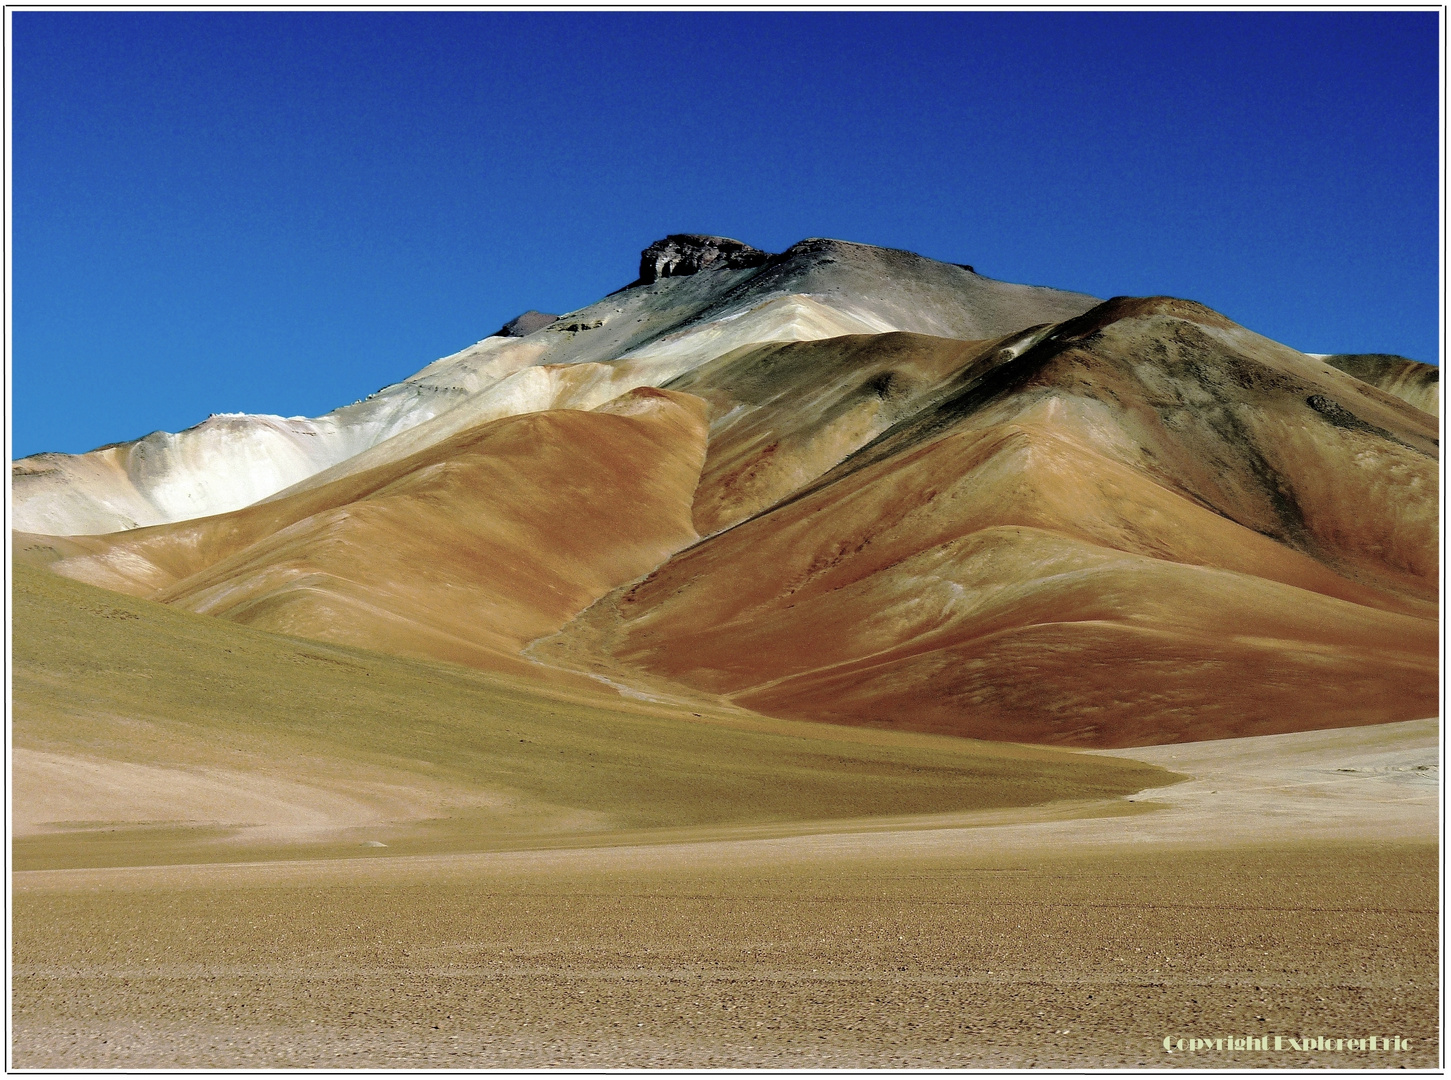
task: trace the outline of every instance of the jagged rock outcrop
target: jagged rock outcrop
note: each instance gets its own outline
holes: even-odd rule
[[[531,309],[517,316],[506,324],[492,336],[497,337],[524,337],[551,324],[559,319],[559,315]]]
[[[650,284],[662,278],[691,275],[712,267],[735,269],[755,268],[766,263],[770,254],[733,239],[697,234],[673,234],[653,243],[642,252],[638,284]]]

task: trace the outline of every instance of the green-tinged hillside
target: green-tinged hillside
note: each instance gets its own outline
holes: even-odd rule
[[[791,722],[701,704],[692,708],[558,689],[445,664],[415,661],[275,635],[106,591],[17,564],[14,568],[14,819],[18,868],[482,849],[605,840],[631,832],[710,826],[781,827],[830,819],[909,815],[1109,798],[1171,781],[1173,775],[1139,763],[949,738]]]

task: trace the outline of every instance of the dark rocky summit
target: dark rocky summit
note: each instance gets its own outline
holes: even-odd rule
[[[556,321],[560,317],[555,314],[546,313],[531,309],[521,314],[506,324],[491,336],[524,337]]]
[[[761,266],[770,258],[770,254],[733,239],[697,234],[673,234],[652,244],[642,252],[638,284],[649,284],[661,278],[690,275],[709,268],[743,269]]]

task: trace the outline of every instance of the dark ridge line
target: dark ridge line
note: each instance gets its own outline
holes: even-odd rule
[[[814,494],[857,472],[891,456],[895,450],[861,461],[888,441],[901,435],[908,426],[921,421],[924,413],[930,410],[935,412],[970,398],[978,407],[1026,382],[1062,350],[1056,347],[1039,353],[1050,337],[1044,337],[1017,356],[1008,358],[973,378],[968,385],[960,389],[944,388],[940,396],[927,400],[917,409],[850,454],[821,477],[776,503],[715,533],[710,534],[676,554],[680,554]],[[998,354],[1011,347],[1013,340],[1034,334],[1053,324],[1039,324],[1002,340],[996,348]],[[938,424],[916,443],[926,443],[953,421],[971,413],[976,408],[967,408]],[[995,350],[990,347],[972,361],[959,377],[972,371],[982,359]]]

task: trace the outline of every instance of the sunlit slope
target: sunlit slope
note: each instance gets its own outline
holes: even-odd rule
[[[1433,715],[1437,706],[1437,448],[1435,419],[1312,359],[1250,333],[1197,304],[1161,300],[1110,302],[1019,347],[989,349],[961,370],[950,388],[791,498],[677,555],[642,581],[611,594],[531,652],[549,662],[683,682],[780,715],[1026,741],[1121,746],[1371,723]]]
[[[1327,363],[1434,416],[1440,415],[1439,367],[1390,354],[1336,354],[1320,357]]]
[[[845,335],[892,331],[891,323],[866,315],[857,315],[808,297],[786,296],[767,301],[749,310],[667,335],[614,361],[539,365],[523,368],[445,412],[381,442],[270,497],[274,500],[402,459],[476,423],[499,417],[549,409],[591,409],[636,387],[663,386],[695,392],[711,383],[690,378],[701,365],[715,369],[718,356],[737,357],[767,343],[839,338]],[[584,325],[599,321],[603,329],[604,319],[586,319]]]
[[[990,343],[940,338],[917,334],[895,333],[874,335],[854,334],[817,341],[760,345],[735,350],[666,384],[670,388],[699,396],[711,405],[710,448],[693,507],[695,527],[703,536],[717,532],[775,504],[821,476],[897,422],[924,407],[947,379],[979,356]]]
[[[414,656],[426,656],[510,671],[532,668],[515,657],[524,643],[559,626],[609,589],[645,572],[697,537],[690,522],[691,500],[705,452],[705,405],[689,395],[642,388],[592,412],[554,411],[507,418],[469,429],[405,460],[282,499],[221,516],[98,537],[17,537],[19,555],[67,576],[265,629]]]
[[[1002,422],[1038,423],[1255,532],[1327,564],[1338,572],[1414,604],[1436,604],[1439,555],[1437,419],[1304,354],[1262,337],[1193,302],[1164,298],[1119,298],[1052,329],[1029,349],[1005,348],[963,371],[936,408],[917,412],[838,469],[841,476],[955,430],[979,430]]]
[[[720,264],[678,276],[642,279],[521,338],[495,335],[434,362],[406,379],[319,418],[221,414],[178,434],[160,432],[83,454],[38,454],[12,464],[13,523],[21,530],[56,535],[93,535],[233,511],[328,472],[328,480],[399,460],[484,419],[552,408],[588,409],[635,386],[657,386],[732,349],[751,342],[816,339],[851,333],[903,330],[950,337],[987,338],[1078,314],[1097,301],[1082,294],[1003,282],[912,253],[814,238],[745,267]],[[560,369],[578,364],[597,368],[579,377],[563,375]],[[719,238],[681,237],[692,242]]]
[[[460,432],[494,419],[536,412],[568,409],[589,411],[633,389],[650,384],[625,367],[599,363],[580,363],[569,365],[534,365],[514,372],[486,390],[474,394],[455,407],[387,439],[267,498],[268,503],[327,485],[339,479],[403,461]]]
[[[183,520],[235,510],[284,488],[448,410],[519,369],[540,361],[541,345],[516,339],[488,338],[374,394],[316,418],[220,413],[180,433],[157,432],[82,454],[42,453],[12,463],[13,522],[21,530],[64,535],[95,534]]]
[[[297,640],[94,588],[23,565],[14,566],[14,821],[21,865],[66,865],[254,857],[269,854],[356,851],[365,840],[388,844],[393,851],[477,849],[628,829],[806,821],[828,818],[922,813],[1112,797],[1167,782],[1167,773],[1135,763],[889,732],[863,732],[700,707],[692,713],[592,694],[541,690],[537,684],[452,666]]]

